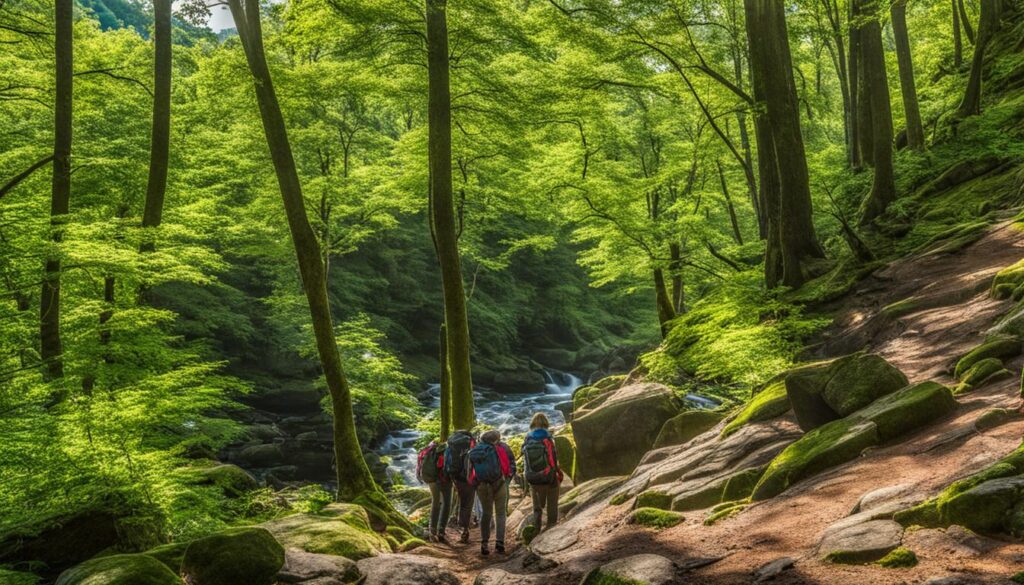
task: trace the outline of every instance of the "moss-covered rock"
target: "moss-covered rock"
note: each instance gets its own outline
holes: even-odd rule
[[[724,418],[724,414],[717,412],[705,410],[693,410],[684,412],[666,421],[658,435],[653,446],[654,449],[683,444],[697,436],[709,430],[716,425]]]
[[[183,557],[189,544],[188,542],[166,544],[153,548],[141,553],[156,559],[164,564],[176,574],[180,572]]]
[[[955,390],[955,394],[960,394],[968,392],[985,384],[1000,379],[1012,376],[1011,372],[1005,369],[1000,359],[992,357],[983,359],[975,363],[960,376],[960,383]]]
[[[790,410],[791,406],[786,390],[785,379],[778,379],[767,386],[760,392],[751,398],[729,422],[722,431],[721,436],[726,437],[732,434],[744,425],[754,422],[772,419],[781,416]]]
[[[788,398],[799,425],[805,431],[809,431],[841,417],[827,404],[822,394],[830,376],[827,362],[801,368],[789,374],[785,379],[785,386]]]
[[[337,555],[356,560],[384,553],[391,552],[391,547],[385,537],[375,531],[370,527],[368,515],[362,507],[354,504],[334,503],[317,513],[301,514],[283,517],[263,524],[277,539],[287,547],[291,547],[314,553]]]
[[[238,497],[259,487],[259,482],[251,475],[240,467],[230,464],[218,464],[199,470],[200,483],[211,484],[217,486],[227,495],[231,497]]]
[[[272,585],[275,576],[285,563],[284,549],[267,529],[256,527],[243,527],[230,529],[192,541],[187,548],[182,563],[182,572],[192,585],[236,585],[242,583],[249,585]]]
[[[640,493],[636,499],[635,506],[638,508],[649,508],[665,510],[670,510],[672,505],[673,495],[657,489],[651,489]]]
[[[717,505],[723,502],[729,502],[747,498],[750,496],[760,477],[765,472],[766,466],[753,467],[755,468],[740,469],[731,474],[723,476],[704,485],[702,489],[695,491],[688,491],[675,496],[671,501],[670,509],[677,511],[697,510]]]
[[[599,401],[591,401],[586,408],[576,411],[571,424],[576,446],[576,477],[582,481],[598,477],[630,474],[653,444],[665,422],[679,413],[680,403],[671,390],[663,385],[651,383],[640,383],[623,387],[613,391]]]
[[[752,492],[752,500],[763,500],[779,494],[795,482],[855,458],[865,449],[918,428],[948,414],[957,406],[949,389],[935,382],[924,382],[887,395],[845,418],[828,423],[809,432],[784,450],[772,461]]]
[[[152,557],[140,554],[122,554],[95,558],[64,571],[58,578],[56,585],[181,585],[181,579],[164,564]],[[205,583],[198,583],[195,585],[205,585]]]
[[[628,477],[624,476],[614,476],[594,479],[576,485],[570,490],[559,497],[559,514],[563,516],[568,514],[581,507],[585,507],[589,504],[599,499],[622,485]]]
[[[998,338],[986,342],[976,347],[959,359],[955,366],[954,375],[957,379],[961,379],[968,370],[977,363],[988,358],[996,358],[1001,360],[1014,357],[1021,353],[1021,342],[1015,338]]]
[[[572,478],[575,478],[576,450],[575,443],[571,432],[571,428],[567,425],[554,434],[553,438],[558,459],[559,466],[565,474]]]
[[[650,554],[639,554],[618,559],[605,564],[593,570],[584,577],[579,585],[671,585],[678,582],[678,567],[669,559],[660,555]]]
[[[657,529],[662,529],[669,528],[678,524],[684,520],[684,517],[678,513],[661,509],[646,507],[640,507],[633,511],[629,518],[628,522]]]
[[[918,565],[918,560],[916,554],[912,551],[903,547],[898,547],[877,562],[878,565],[888,568],[908,568]]]
[[[573,393],[572,399],[574,411],[582,408],[590,402],[614,390],[619,388],[626,379],[626,375],[614,375],[603,378],[592,384],[579,387]]]
[[[1019,285],[1024,283],[1024,259],[1010,266],[1003,268],[997,273],[992,282],[993,297],[998,298],[1008,298],[996,295],[995,292],[999,287],[1009,287],[1011,291]]]
[[[983,432],[997,427],[1020,418],[1022,414],[1018,410],[1003,408],[993,408],[986,411],[975,420],[974,427],[978,432]]]

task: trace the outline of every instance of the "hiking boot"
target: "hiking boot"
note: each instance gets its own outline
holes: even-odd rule
[[[447,545],[449,544],[449,541],[447,540],[446,533],[442,532],[438,533],[435,537],[437,543]]]
[[[464,530],[461,535],[460,538],[460,543],[465,544],[469,544],[470,534],[468,530]]]
[[[495,547],[495,552],[500,555],[504,555],[505,553],[505,548],[504,543],[500,542],[496,542]]]
[[[488,556],[490,553],[489,549],[487,545],[482,545],[481,550],[481,555],[486,556]]]

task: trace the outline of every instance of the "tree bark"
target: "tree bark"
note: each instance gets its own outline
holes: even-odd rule
[[[849,112],[850,136],[849,153],[851,168],[859,171],[864,165],[861,146],[863,138],[861,134],[860,113],[860,35],[855,23],[856,13],[855,0],[850,0],[848,25],[849,43],[848,63],[849,103]]]
[[[890,100],[881,31],[881,25],[878,19],[878,7],[877,0],[857,0],[860,2],[862,23],[861,36],[864,76],[871,114],[872,138],[872,153],[874,172],[872,187],[864,203],[860,225],[865,225],[883,213],[888,206],[896,197],[893,163],[893,132]]]
[[[672,289],[672,302],[674,311],[677,315],[685,313],[685,294],[682,270],[681,246],[678,242],[669,243],[670,255],[670,260],[669,267],[671,275]]]
[[[467,309],[462,276],[452,192],[451,151],[451,103],[449,81],[449,58],[446,13],[446,0],[426,0],[428,79],[428,129],[431,211],[438,260],[440,265],[443,289],[448,362],[452,399],[452,424],[459,429],[471,429],[475,424],[470,358],[470,342]]]
[[[671,320],[676,316],[672,301],[667,289],[662,268],[655,268],[653,272],[656,301],[660,328],[662,339],[665,339],[669,333]]]
[[[451,386],[449,372],[447,345],[447,337],[444,323],[440,326],[439,345],[440,387],[440,440],[446,441],[451,431]]]
[[[987,46],[999,28],[1002,14],[1002,0],[981,0],[981,11],[977,36],[967,85],[964,97],[958,109],[957,115],[962,118],[979,114],[982,91],[982,77]]]
[[[963,0],[956,0],[956,5],[955,7],[958,11],[960,16],[960,20],[969,43],[974,44],[975,42],[975,35],[968,15],[966,11],[965,5]]]
[[[800,117],[783,3],[778,0],[745,0],[747,30],[755,100],[765,106],[759,109],[757,126],[762,189],[768,208],[768,233],[765,282],[770,288],[781,284],[797,289],[806,280],[801,263],[810,258],[823,257],[824,253],[817,239],[813,223],[807,163],[800,125]]]
[[[722,191],[733,232],[734,238],[737,244],[743,245],[743,241],[742,234],[740,229],[736,212],[732,202],[723,168],[720,161],[716,161]]]
[[[55,124],[52,185],[50,218],[51,240],[58,245],[62,242],[64,225],[69,209],[71,186],[71,159],[73,104],[73,0],[55,0]],[[59,251],[53,250],[49,255],[45,264],[41,294],[40,315],[40,355],[44,365],[44,378],[49,381],[56,381],[64,377],[63,348],[61,333],[61,260]]]
[[[339,500],[351,500],[364,493],[378,491],[364,459],[355,430],[351,395],[343,369],[333,327],[325,277],[318,241],[309,223],[302,191],[282,114],[267,63],[262,39],[259,0],[236,0],[228,0],[254,82],[255,92],[268,145],[280,188],[289,227],[294,244],[304,291],[309,305],[317,348],[332,403],[335,458]]]
[[[154,93],[152,119],[150,159],[148,181],[142,221],[142,228],[154,228],[160,226],[166,190],[169,156],[170,115],[172,66],[171,17],[171,0],[154,0],[154,47],[155,51],[154,68]],[[146,233],[140,246],[140,251],[152,251],[155,246],[152,235]]]
[[[951,0],[952,14],[952,26],[954,45],[954,65],[957,71],[961,68],[963,61],[963,46],[961,34],[960,14],[958,9],[957,0]]]
[[[902,98],[905,113],[908,147],[914,150],[922,150],[925,145],[923,125],[921,119],[916,87],[913,62],[906,19],[906,0],[898,0],[891,5],[891,16],[897,56]]]

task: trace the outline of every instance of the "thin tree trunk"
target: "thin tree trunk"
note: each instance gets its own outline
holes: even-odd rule
[[[445,327],[443,322],[440,328],[439,345],[440,387],[440,440],[446,441],[451,431],[451,387],[449,371],[447,345],[447,339]]]
[[[859,117],[860,107],[860,34],[858,29],[854,24],[856,13],[855,0],[849,0],[849,9],[848,27],[849,41],[848,68],[849,98],[850,150],[849,154],[852,169],[859,170],[865,165],[861,152],[861,143],[863,139]]]
[[[982,94],[982,78],[986,49],[992,38],[998,30],[1000,25],[1002,6],[1002,0],[981,0],[981,12],[976,43],[974,49],[970,72],[964,97],[958,109],[957,115],[961,118],[979,114]]]
[[[55,0],[55,124],[51,204],[50,217],[51,240],[58,246],[62,241],[64,225],[69,209],[71,186],[71,158],[73,103],[73,0]],[[61,332],[61,265],[60,252],[54,249],[47,258],[41,293],[40,318],[40,355],[44,365],[44,378],[49,381],[59,380],[64,376],[63,347]]]
[[[670,254],[670,259],[669,268],[671,273],[672,291],[672,302],[674,311],[677,315],[685,313],[685,294],[682,270],[681,245],[676,242],[669,244]]]
[[[913,62],[906,19],[906,0],[898,0],[891,5],[892,29],[894,34],[901,87],[901,93],[905,112],[908,146],[914,150],[922,150],[925,145],[923,125],[921,119],[916,87]]]
[[[960,20],[969,43],[974,44],[975,42],[975,37],[973,28],[970,22],[970,19],[967,13],[963,0],[956,0],[956,8],[958,11],[960,16]]]
[[[303,286],[309,306],[318,352],[332,402],[334,443],[339,500],[350,500],[368,492],[378,491],[364,459],[355,430],[351,395],[343,369],[333,327],[324,271],[318,241],[309,223],[304,200],[284,121],[265,56],[261,28],[259,0],[241,0],[229,0],[229,4],[243,47],[252,76],[264,130],[280,188],[288,223],[294,244]]]
[[[806,279],[801,265],[805,259],[823,257],[824,253],[817,239],[813,223],[808,170],[800,124],[800,114],[796,91],[783,4],[777,0],[745,0],[747,29],[754,83],[755,100],[765,105],[761,123],[757,125],[759,133],[768,137],[758,136],[759,152],[761,157],[774,155],[774,164],[761,164],[763,174],[776,174],[778,189],[772,195],[774,202],[766,196],[766,204],[776,208],[769,211],[769,233],[766,263],[766,283],[771,287],[781,284],[797,289]],[[766,177],[762,176],[762,187],[764,191]],[[779,246],[777,251],[770,250],[774,245]],[[770,233],[777,232],[777,239]]]
[[[863,23],[861,30],[861,36],[864,76],[871,114],[872,130],[872,153],[874,172],[872,187],[864,204],[860,224],[865,225],[883,213],[888,206],[896,197],[893,163],[893,133],[890,100],[880,24],[877,13],[878,7],[876,0],[860,0]]]
[[[951,0],[952,16],[952,26],[954,45],[954,65],[957,71],[962,67],[963,59],[963,45],[961,35],[960,13],[957,4],[957,0]]]
[[[736,212],[732,202],[723,168],[720,161],[716,161],[717,168],[723,195],[733,231],[735,241],[740,245],[743,245],[743,241],[742,234],[740,229]]]
[[[675,318],[675,312],[670,295],[667,290],[662,268],[655,268],[653,272],[656,300],[659,322],[662,338],[665,339],[669,333],[671,320]]]
[[[171,22],[171,0],[154,0],[154,20],[155,24],[154,39],[155,56],[154,65],[154,93],[152,119],[150,159],[148,181],[142,223],[142,228],[155,228],[161,224],[167,181],[169,149],[172,61]],[[147,233],[140,246],[140,252],[152,251],[155,246],[152,235]]]
[[[767,223],[763,208],[763,202],[759,194],[758,186],[752,171],[754,167],[751,144],[747,122],[747,116],[745,110],[739,109],[736,114],[740,137],[741,147],[745,164],[745,177],[747,184],[748,195],[757,220],[759,237],[763,241],[766,237]],[[741,51],[736,40],[733,57],[734,69],[734,78],[736,86],[742,90],[744,86]]]
[[[452,424],[459,429],[469,429],[475,425],[470,358],[470,342],[466,301],[462,276],[452,192],[451,159],[451,104],[449,82],[449,61],[446,12],[446,0],[426,0],[428,76],[428,134],[432,221],[442,278],[449,370],[452,392]]]

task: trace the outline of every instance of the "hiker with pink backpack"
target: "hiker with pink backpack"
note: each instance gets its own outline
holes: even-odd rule
[[[481,532],[481,554],[487,556],[490,552],[489,547],[492,519],[495,525],[495,551],[499,554],[505,554],[505,539],[509,486],[516,474],[515,457],[510,447],[501,440],[500,430],[489,430],[482,434],[480,443],[476,444],[469,452],[469,482],[476,487],[476,494],[483,508],[480,524]]]
[[[428,529],[430,542],[447,543],[446,532],[452,501],[452,482],[445,472],[445,455],[447,448],[446,442],[432,441],[429,445],[419,452],[417,464],[417,478],[428,486],[431,497],[431,502]]]

